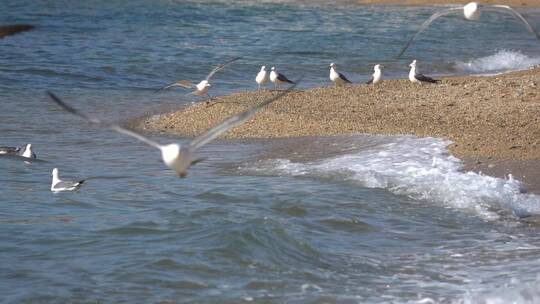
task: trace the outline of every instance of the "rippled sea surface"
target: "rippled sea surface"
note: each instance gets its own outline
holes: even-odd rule
[[[465,303],[529,303],[540,302],[540,227],[526,220],[540,215],[540,196],[524,193],[519,181],[461,171],[461,161],[447,154],[446,140],[397,136],[350,135],[331,137],[274,140],[216,141],[200,151],[207,160],[194,167],[187,179],[179,179],[161,163],[158,150],[111,131],[97,129],[65,113],[46,99],[45,90],[51,90],[84,110],[111,122],[166,111],[197,100],[177,89],[154,95],[154,89],[178,79],[202,80],[213,66],[237,55],[244,59],[214,77],[213,96],[257,88],[253,79],[261,64],[276,66],[292,80],[304,74],[303,87],[328,85],[328,64],[335,61],[355,83],[369,79],[373,64],[384,63],[387,77],[405,77],[410,60],[418,59],[424,73],[436,75],[497,73],[540,64],[540,44],[508,14],[485,14],[480,22],[465,22],[458,15],[438,19],[398,61],[392,59],[421,22],[439,8],[427,7],[362,6],[351,3],[280,3],[244,1],[7,1],[1,2],[0,23],[34,23],[35,30],[0,40],[0,146],[32,143],[40,161],[27,164],[16,158],[0,158],[0,302],[5,303],[155,303],[196,302],[227,303]],[[51,170],[57,166],[64,179],[88,179],[79,193],[50,193]],[[540,31],[540,10],[526,10],[526,14],[534,27]],[[157,141],[187,141],[182,138],[154,135]]]

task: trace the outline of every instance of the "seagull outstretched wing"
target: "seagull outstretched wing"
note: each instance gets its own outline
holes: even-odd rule
[[[153,92],[156,93],[160,91],[168,89],[172,87],[181,87],[190,89],[195,87],[190,81],[186,80],[182,80],[165,86],[160,88]]]
[[[212,70],[206,77],[205,80],[208,81],[209,81],[212,76],[219,71],[223,69],[230,64],[242,58],[240,57],[236,57],[224,63],[219,65]]]
[[[482,7],[485,10],[491,11],[506,12],[510,12],[514,17],[523,22],[528,31],[532,33],[539,41],[540,39],[540,35],[535,31],[534,30],[527,20],[519,13],[515,10],[509,6],[505,5],[486,5]]]
[[[459,7],[450,8],[443,10],[439,11],[435,13],[430,17],[422,24],[420,28],[410,39],[398,55],[397,58],[400,58],[410,45],[416,38],[419,34],[423,32],[429,25],[439,17],[447,15],[456,11],[463,11],[463,7],[461,6]]]
[[[64,102],[51,92],[46,92],[52,100],[63,109],[68,112],[83,118],[93,124],[104,127],[107,127],[116,131],[123,134],[133,137],[137,139],[161,150],[162,149],[162,145],[143,136],[135,132],[114,124],[106,124],[102,122],[102,121],[95,117],[84,114]]]
[[[296,86],[296,83],[286,90],[276,95],[241,113],[228,118],[224,121],[201,135],[197,137],[190,142],[188,147],[192,152],[201,147],[205,145],[216,138],[223,133],[234,127],[239,125],[243,123],[253,116],[257,112],[267,105],[281,98],[285,95],[291,92]]]

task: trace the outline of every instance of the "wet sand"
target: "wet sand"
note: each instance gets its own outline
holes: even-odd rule
[[[412,5],[423,5],[427,6],[430,5],[453,4],[465,4],[471,2],[471,0],[454,0],[450,1],[446,0],[359,0],[359,4],[373,4]],[[478,2],[485,4],[503,4],[513,6],[515,7],[522,6],[540,7],[540,1],[536,0],[484,0]]]
[[[540,166],[540,68],[488,77],[478,77],[472,76],[443,78],[441,83],[432,85],[419,85],[410,83],[407,79],[386,80],[376,87],[359,84],[337,88],[330,86],[293,92],[269,106],[243,125],[228,132],[225,138],[273,138],[361,133],[380,134],[412,134],[422,137],[426,136],[447,138],[455,142],[450,147],[451,154],[465,160],[468,168],[498,175],[512,173],[520,180],[524,177],[523,169]],[[237,113],[256,103],[277,93],[273,91],[249,91],[216,98],[209,106],[204,103],[198,103],[175,112],[148,117],[138,123],[138,128],[153,132],[162,132],[184,136],[196,136],[229,116]],[[540,173],[528,172],[526,182],[540,186]],[[504,161],[528,161],[530,165],[520,169],[515,163]],[[505,169],[494,170],[494,166]]]

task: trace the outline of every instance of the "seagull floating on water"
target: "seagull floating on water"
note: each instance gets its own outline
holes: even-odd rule
[[[371,84],[375,85],[380,82],[382,81],[382,73],[381,68],[385,67],[384,66],[379,64],[376,64],[374,67],[374,72],[371,79],[367,82],[365,83],[367,84]]]
[[[81,117],[94,124],[110,128],[118,132],[135,138],[143,142],[160,150],[162,159],[166,166],[175,171],[179,177],[185,178],[189,168],[203,160],[202,158],[194,158],[195,151],[207,144],[228,130],[245,122],[265,106],[279,99],[291,91],[296,86],[294,85],[273,97],[267,99],[243,112],[225,119],[224,121],[195,138],[186,145],[182,145],[174,143],[162,145],[142,135],[115,124],[105,124],[98,119],[82,113],[62,101],[52,93],[47,92],[51,99],[66,111]]]
[[[25,24],[17,24],[13,25],[8,25],[0,26],[0,38],[2,38],[6,36],[13,35],[21,32],[30,30],[34,28],[34,26]]]
[[[57,193],[57,192],[70,191],[77,191],[82,185],[85,181],[86,180],[81,180],[76,182],[72,181],[62,181],[59,177],[58,169],[54,168],[52,172],[52,176],[51,191]]]
[[[36,159],[37,158],[36,154],[32,151],[32,145],[30,144],[26,144],[25,146],[21,147],[10,147],[6,146],[0,147],[0,155],[14,155],[23,157]]]
[[[414,36],[409,40],[405,46],[396,58],[400,58],[407,49],[411,43],[415,40],[417,36],[427,28],[432,22],[438,18],[452,13],[458,11],[463,11],[464,17],[468,20],[475,21],[479,19],[481,15],[482,11],[486,11],[507,12],[511,13],[514,17],[522,21],[527,30],[533,34],[534,34],[537,39],[540,40],[540,35],[536,32],[534,30],[525,18],[519,13],[509,6],[505,5],[488,5],[480,4],[476,2],[471,2],[463,6],[450,8],[436,12],[424,22]]]
[[[275,67],[272,67],[271,70],[269,78],[273,82],[275,87],[279,89],[280,85],[284,83],[287,83],[294,84],[296,83],[290,80],[285,76],[283,74],[279,73]]]
[[[209,82],[212,76],[219,71],[223,69],[230,64],[242,58],[241,57],[237,57],[217,66],[207,75],[205,79],[201,81],[196,85],[187,80],[181,80],[177,82],[170,84],[158,89],[153,93],[156,93],[162,90],[168,89],[172,87],[181,87],[189,89],[194,89],[196,90],[190,93],[195,95],[200,96],[206,95],[211,100],[210,94],[209,96],[208,91],[211,86]]]
[[[336,65],[333,63],[331,63],[330,66],[330,73],[329,77],[331,81],[335,82],[336,87],[344,85],[348,83],[353,83],[347,79],[344,75],[336,71]]]
[[[269,76],[265,66],[264,65],[262,66],[261,67],[260,71],[257,75],[255,79],[258,85],[258,89],[260,90],[262,85],[264,89],[264,87],[269,80]]]
[[[409,79],[411,82],[416,83],[422,84],[423,82],[434,83],[440,82],[440,80],[438,80],[425,76],[422,74],[418,72],[416,65],[417,60],[413,60],[413,62],[408,66],[410,66]]]

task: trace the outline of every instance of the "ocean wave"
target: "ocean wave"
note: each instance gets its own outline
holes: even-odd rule
[[[458,61],[454,63],[455,68],[458,70],[469,73],[485,73],[489,74],[494,73],[499,73],[509,71],[522,70],[530,68],[536,65],[540,64],[540,57],[530,57],[518,51],[506,50],[499,50],[494,54],[486,57],[476,58],[466,62]]]
[[[450,141],[434,138],[419,138],[411,136],[394,136],[391,142],[382,142],[369,148],[319,160],[304,162],[280,158],[260,161],[249,164],[241,169],[252,173],[269,175],[309,176],[356,182],[367,188],[384,188],[398,195],[405,195],[417,200],[429,201],[443,206],[470,211],[488,220],[498,220],[502,215],[524,217],[540,214],[540,196],[532,194],[524,193],[522,183],[510,176],[506,179],[497,178],[473,172],[463,172],[463,162],[449,154],[447,150]]]
[[[515,279],[508,285],[501,288],[498,288],[489,293],[469,293],[462,299],[451,302],[454,304],[463,304],[484,303],[488,304],[511,303],[517,304],[536,303],[540,303],[540,280],[530,283],[522,283]]]

